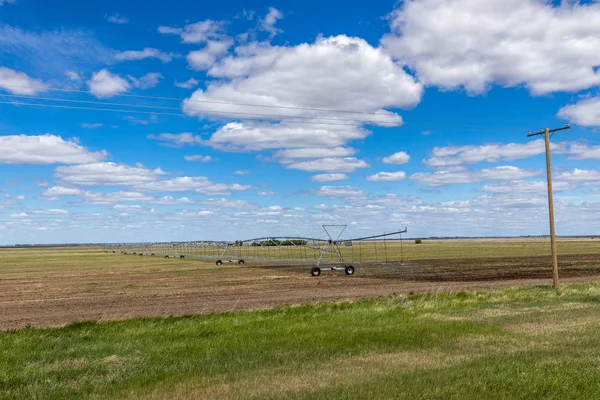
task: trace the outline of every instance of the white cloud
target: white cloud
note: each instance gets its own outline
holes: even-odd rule
[[[4,5],[5,4],[14,4],[15,2],[15,0],[0,0],[0,7]]]
[[[125,24],[129,23],[129,22],[128,18],[117,13],[111,15],[105,14],[105,18],[108,22],[116,24]]]
[[[494,185],[486,185],[480,190],[483,192],[498,194],[503,194],[516,196],[537,194],[538,195],[545,195],[547,192],[547,181],[524,181],[520,180]],[[573,189],[573,185],[568,182],[564,182],[556,180],[553,183],[553,191],[563,191]]]
[[[88,88],[96,97],[103,98],[111,97],[115,95],[127,92],[131,87],[130,83],[126,80],[120,77],[119,75],[110,73],[107,69],[103,69],[93,74],[91,79],[87,81]]]
[[[563,172],[554,177],[556,180],[575,181],[596,181],[600,182],[600,171],[596,170],[584,170],[575,168],[574,170],[570,171]]]
[[[20,219],[25,218],[29,218],[29,215],[26,213],[14,213],[10,215],[11,218]]]
[[[221,184],[212,182],[207,178],[202,176],[194,177],[186,177],[179,177],[167,180],[155,181],[150,181],[143,183],[138,183],[131,185],[137,190],[144,192],[177,192],[194,191],[198,193],[210,195],[226,195],[233,191],[243,191],[248,190],[252,187],[248,185],[232,184]]]
[[[154,87],[158,85],[160,81],[163,77],[160,73],[147,73],[139,78],[139,79],[132,76],[128,74],[128,77],[134,85],[136,87],[142,89],[146,89]]]
[[[56,168],[54,174],[56,178],[63,182],[76,185],[140,185],[146,182],[153,182],[165,173],[159,168],[151,170],[141,166],[132,167],[124,164],[119,164],[111,162],[105,162],[101,163],[95,163],[73,166],[61,166]]]
[[[405,152],[398,152],[383,158],[382,161],[385,164],[394,164],[399,165],[408,163],[410,159],[410,156]]]
[[[600,4],[575,1],[563,1],[557,6],[548,1],[533,0],[409,0],[404,2],[390,15],[392,33],[383,37],[382,44],[401,62],[407,64],[416,71],[420,80],[426,84],[451,89],[463,86],[469,91],[478,93],[486,90],[491,83],[509,87],[525,84],[534,95],[560,91],[576,91],[600,85],[600,75],[596,68],[600,63]]]
[[[331,148],[342,146],[351,141],[367,137],[371,133],[357,126],[341,126],[318,124],[297,124],[287,121],[278,123],[244,122],[231,122],[218,129],[210,138],[203,143],[221,150],[251,152],[271,149],[304,148],[308,147],[317,148]]]
[[[568,120],[575,124],[588,127],[600,126],[600,97],[592,97],[571,105],[566,106],[561,108],[557,114],[557,117]]]
[[[154,58],[158,59],[164,63],[170,62],[173,58],[174,54],[168,54],[159,50],[155,48],[149,48],[147,47],[140,51],[133,50],[118,52],[115,53],[114,58],[119,61],[134,60],[140,60],[148,58]]]
[[[190,161],[207,162],[213,161],[216,160],[212,157],[208,155],[187,155],[189,156],[184,156],[184,158],[186,161]]]
[[[71,70],[67,70],[65,73],[66,76],[71,80],[77,82],[82,80],[81,76],[75,71]]]
[[[322,186],[319,190],[314,193],[318,196],[335,198],[340,197],[356,197],[361,196],[364,194],[362,190],[358,188],[350,186]]]
[[[201,144],[204,142],[200,137],[188,132],[178,134],[164,133],[157,135],[149,135],[148,138],[150,139],[157,140],[163,142],[163,144],[168,145],[179,147],[187,145],[192,145]]]
[[[126,205],[118,204],[114,206],[113,207],[114,210],[122,213],[131,214],[157,214],[158,210],[151,208],[143,207],[139,205]]]
[[[583,143],[571,143],[567,146],[565,143],[562,147],[558,152],[562,154],[569,154],[571,159],[581,160],[592,159],[600,159],[600,145],[590,146]]]
[[[497,167],[473,171],[462,168],[450,171],[438,171],[431,173],[415,173],[410,178],[419,184],[433,186],[440,186],[452,184],[456,184],[475,183],[490,180],[516,180],[538,175],[542,172],[535,170],[526,170],[512,166],[501,166]]]
[[[428,166],[436,168],[483,162],[492,162],[509,161],[526,158],[545,153],[545,146],[543,138],[523,143],[495,144],[476,146],[472,145],[462,146],[434,147],[430,159],[425,159],[424,162]],[[558,149],[559,145],[553,144],[554,149]]]
[[[44,209],[46,210],[39,209],[41,210],[36,210],[35,209],[34,214],[43,215],[66,215],[70,213],[66,210],[58,209]]]
[[[112,50],[108,49],[93,36],[89,30],[72,30],[61,28],[53,31],[41,30],[25,31],[0,22],[0,53],[5,57],[17,59],[23,64],[49,79],[53,79],[71,69],[76,65],[87,65],[110,64],[112,60]]]
[[[191,68],[195,70],[202,71],[207,70],[214,66],[218,59],[227,54],[230,48],[233,44],[233,40],[224,37],[223,39],[216,41],[211,40],[206,43],[204,47],[200,50],[191,51],[187,56],[187,60]]]
[[[1,88],[11,93],[19,95],[34,95],[47,89],[47,86],[40,80],[30,78],[27,74],[13,70],[12,69],[0,66],[0,88]]]
[[[236,175],[241,176],[249,175],[251,172],[252,171],[244,170],[237,170],[233,173]]]
[[[280,150],[276,151],[273,156],[281,162],[291,162],[296,159],[309,159],[331,157],[346,157],[355,155],[357,152],[355,149],[343,147],[336,147],[334,148],[300,148]]]
[[[270,191],[258,191],[257,194],[258,196],[269,197],[274,196],[275,194],[274,192]]]
[[[214,21],[209,19],[209,20],[202,21],[195,23],[186,25],[182,28],[162,26],[159,26],[158,31],[162,34],[172,34],[179,35],[184,43],[191,43],[196,44],[205,43],[210,40],[215,40],[223,37],[224,33],[225,23],[222,21]]]
[[[327,182],[338,181],[348,179],[348,175],[341,173],[328,173],[326,174],[321,174],[315,175],[311,177],[311,181],[316,182]]]
[[[192,77],[188,80],[184,82],[175,82],[175,86],[180,87],[178,88],[190,89],[197,86],[200,82]]]
[[[303,161],[286,165],[286,168],[291,169],[296,169],[306,171],[315,171],[338,172],[353,172],[361,168],[368,168],[370,165],[363,161],[353,157],[345,157],[343,158],[324,158],[315,160]]]
[[[275,25],[278,20],[283,18],[283,13],[279,10],[269,6],[269,10],[267,14],[260,22],[261,29],[269,33],[272,38],[277,34],[281,32],[281,29],[276,28]]]
[[[44,190],[42,194],[43,197],[52,198],[57,198],[60,196],[78,196],[84,193],[82,190],[75,188],[71,188],[59,186],[54,186]]]
[[[368,182],[369,181],[384,182],[389,182],[398,181],[402,180],[406,178],[406,173],[402,171],[397,171],[399,172],[380,172],[374,175],[371,175],[367,177]]]
[[[254,43],[236,48],[236,56],[227,57],[216,65],[208,72],[210,76],[223,79],[209,84],[206,91],[198,90],[184,103],[184,109],[189,115],[208,116],[237,115],[241,118],[250,119],[249,114],[261,114],[260,118],[264,119],[266,114],[272,115],[272,119],[297,117],[334,118],[346,123],[350,118],[377,120],[379,125],[399,125],[403,122],[399,115],[384,110],[387,108],[411,108],[420,102],[423,88],[382,50],[373,47],[361,39],[340,35],[335,37],[319,38],[312,44],[306,43],[291,47],[274,46]],[[341,115],[325,111],[317,111],[316,109],[341,109],[365,113],[379,113],[376,117],[365,118],[362,114]],[[271,109],[252,106],[239,106],[240,103],[292,108]],[[206,101],[237,103],[229,104],[202,103]]]
[[[106,151],[92,152],[90,151],[73,140],[67,142],[58,136],[47,134],[46,135],[34,136],[20,135],[0,136],[0,164],[82,164],[96,162],[105,159],[107,155]]]
[[[101,123],[85,123],[81,124],[81,127],[85,129],[94,129],[102,127],[104,125]]]

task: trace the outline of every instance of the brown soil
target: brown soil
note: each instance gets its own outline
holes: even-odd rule
[[[408,293],[480,290],[526,285],[551,285],[551,266],[549,257],[529,257],[428,260],[411,261],[410,265],[381,266],[373,265],[356,266],[356,275],[349,277],[340,272],[325,272],[318,278],[310,277],[308,266],[262,267],[227,265],[217,268],[213,264],[199,261],[150,258],[118,255],[108,256],[111,261],[107,266],[105,257],[102,265],[81,267],[51,267],[41,270],[33,268],[14,269],[0,275],[0,329],[17,329],[27,327],[47,327],[63,325],[71,322],[91,320],[101,321],[145,317],[246,310],[307,302],[355,299],[363,297]],[[564,256],[560,260],[563,282],[600,282],[599,254]]]

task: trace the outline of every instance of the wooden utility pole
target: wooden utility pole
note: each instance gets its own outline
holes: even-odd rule
[[[559,290],[560,286],[559,281],[558,264],[554,218],[553,193],[552,184],[550,146],[550,134],[559,131],[570,129],[570,125],[568,123],[565,127],[553,129],[551,130],[547,128],[539,132],[535,133],[529,132],[527,136],[530,137],[540,135],[544,135],[545,139],[546,160],[547,176],[548,199],[549,207],[549,215],[552,257],[553,267],[553,281],[555,290]]]

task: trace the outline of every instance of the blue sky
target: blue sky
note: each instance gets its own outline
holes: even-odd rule
[[[348,224],[347,237],[409,228],[410,236],[465,236],[536,235],[548,233],[543,140],[526,136],[527,132],[571,123],[573,129],[553,135],[553,167],[558,235],[597,234],[600,227],[600,135],[596,132],[600,124],[600,6],[597,2],[518,0],[432,0],[349,2],[286,1],[156,2],[0,0],[0,244],[26,243],[213,240],[242,239],[265,235],[323,236],[322,223]]]

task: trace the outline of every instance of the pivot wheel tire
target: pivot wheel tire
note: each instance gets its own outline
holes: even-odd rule
[[[348,275],[352,275],[354,274],[355,270],[353,266],[346,266],[345,269],[345,274]]]
[[[244,265],[245,263],[246,262],[242,259],[237,262],[241,265]]]
[[[216,265],[220,265],[219,266],[223,264],[224,263],[220,260],[217,260],[216,263]]]
[[[313,267],[311,271],[311,275],[314,277],[320,276],[321,272],[320,268],[316,267]]]
[[[178,258],[183,259],[186,257],[184,255],[179,255],[181,256]]]
[[[140,257],[142,257],[144,255],[140,253],[139,256]]]
[[[163,258],[168,259],[170,257],[167,255]]]

